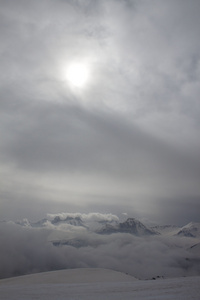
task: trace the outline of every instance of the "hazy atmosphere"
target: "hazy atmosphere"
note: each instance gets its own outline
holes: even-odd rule
[[[196,223],[190,224],[183,229],[174,226],[165,228],[161,227],[147,228],[135,219],[129,219],[116,227],[119,218],[115,215],[111,214],[89,213],[90,214],[70,213],[62,213],[60,214],[48,214],[47,218],[35,223],[31,223],[28,219],[24,219],[16,223],[11,221],[0,223],[0,278],[16,276],[26,274],[62,269],[85,268],[106,268],[126,273],[140,279],[164,278],[168,277],[195,276],[200,275],[200,224]]]
[[[28,219],[34,221],[44,218],[47,213],[71,212],[90,213],[88,212],[112,213],[120,217],[131,216],[154,223],[184,225],[191,221],[200,222],[200,99],[200,41],[199,37],[200,17],[200,0],[153,0],[147,1],[135,0],[55,0],[30,1],[20,0],[0,0],[0,129],[0,221]],[[4,235],[10,234],[15,235],[25,241],[27,232],[11,224],[4,226]],[[46,233],[41,231],[35,243],[35,247]],[[52,248],[47,258],[56,255],[57,248]],[[94,253],[80,253],[92,259]],[[34,229],[28,237],[34,240]],[[111,249],[115,248],[117,242],[113,241]],[[119,260],[117,251],[113,259]],[[171,253],[169,258],[173,260],[175,254]],[[135,244],[137,238],[133,238],[131,243]],[[75,257],[80,256],[77,251]]]

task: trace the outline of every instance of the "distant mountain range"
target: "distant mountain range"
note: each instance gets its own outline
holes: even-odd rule
[[[69,225],[75,227],[81,227],[93,232],[100,234],[105,234],[107,235],[117,233],[127,233],[138,236],[142,236],[161,235],[187,237],[196,238],[200,238],[200,223],[196,223],[192,222],[182,227],[180,227],[173,225],[160,225],[149,227],[145,225],[137,219],[133,218],[129,218],[125,221],[121,222],[114,220],[99,220],[91,222],[84,220],[79,216],[69,216],[62,218],[59,214],[52,219],[48,219],[46,218],[34,223],[30,222],[26,219],[16,222],[18,225],[32,227],[48,227],[50,224],[56,226],[64,225]]]
[[[74,267],[78,265],[98,265],[103,266],[108,263],[108,267],[112,266],[113,256],[117,266],[119,258],[123,256],[120,266],[123,270],[125,264],[128,271],[134,273],[134,266],[136,266],[138,274],[140,274],[140,267],[144,268],[144,274],[146,274],[146,263],[149,279],[149,269],[152,269],[151,274],[157,272],[156,276],[168,276],[168,266],[165,273],[165,259],[170,268],[173,268],[172,274],[191,275],[200,274],[200,223],[196,223],[192,222],[182,227],[171,225],[166,225],[148,226],[142,222],[135,218],[126,218],[122,221],[115,215],[110,214],[90,213],[86,214],[76,213],[60,213],[56,214],[48,214],[47,217],[37,222],[32,222],[27,219],[16,222],[8,222],[8,232],[13,225],[17,234],[18,233],[19,239],[15,238],[17,245],[22,243],[22,250],[27,247],[30,248],[26,241],[29,240],[29,236],[35,237],[31,243],[31,247],[36,250],[36,257],[38,251],[44,253],[43,249],[39,251],[41,246],[50,251],[50,261],[53,253],[58,261],[63,257],[64,267],[67,258],[67,265]],[[20,237],[25,235],[25,243]],[[153,262],[157,263],[158,259],[158,267],[154,266]],[[10,252],[10,244],[8,246]]]
[[[96,232],[102,234],[122,233],[129,233],[138,236],[150,235],[154,235],[159,234],[159,233],[150,228],[149,228],[139,221],[134,218],[128,218],[125,222],[119,223],[115,225],[107,224],[99,230]]]
[[[173,236],[188,237],[199,238],[200,236],[200,223],[190,222],[190,223],[182,227],[180,227],[173,225],[166,225],[150,227],[154,230],[158,232],[163,235]]]
[[[94,224],[94,222],[89,224],[81,219],[81,217],[73,217],[67,216],[67,217],[63,219],[59,216],[54,216],[53,220],[43,219],[35,223],[32,223],[25,219],[21,221],[15,222],[19,225],[23,226],[40,227],[44,227],[48,225],[48,223],[50,223],[55,226],[58,226],[63,224],[67,224],[72,226],[76,226],[83,227],[87,229],[95,232],[99,234],[103,234],[124,233],[129,233],[138,236],[152,235],[161,234],[152,228],[146,226],[135,218],[128,218],[125,222],[107,221],[106,220],[98,221],[98,227],[96,223],[94,227],[95,228],[92,228]]]
[[[60,219],[62,218],[59,216],[57,216],[50,222],[55,225],[63,223],[66,223],[73,226],[78,226],[87,227],[86,224],[84,224],[83,220],[79,217],[72,217],[68,216],[64,219]]]

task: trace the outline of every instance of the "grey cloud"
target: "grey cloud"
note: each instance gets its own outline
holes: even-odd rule
[[[156,217],[157,222],[159,222],[163,224],[169,223],[174,224],[183,225],[183,219],[185,223],[190,223],[188,222],[194,221],[198,222],[199,218],[199,214],[200,206],[199,196],[195,196],[194,194],[189,194],[189,192],[187,196],[185,193],[181,196],[178,195],[174,195],[173,199],[169,198],[159,199],[151,202],[154,202],[154,218],[153,216],[150,218],[155,219]],[[192,220],[191,218],[192,215]]]
[[[199,19],[195,17],[199,6],[198,2],[194,1],[192,6],[185,2],[176,1],[173,7],[172,2],[165,2],[155,1],[153,2],[140,2],[137,6],[136,14],[131,10],[127,11],[122,9],[117,15],[112,18],[113,23],[114,39],[115,45],[124,67],[124,73],[129,72],[129,76],[125,78],[130,83],[131,96],[129,100],[129,104],[133,110],[137,109],[141,116],[157,111],[166,111],[170,115],[171,110],[175,110],[178,115],[180,109],[184,109],[185,105],[185,101],[183,101],[183,91],[188,82],[199,80],[199,75],[194,75],[198,67],[199,55],[199,41],[197,38],[197,33],[199,25]],[[196,105],[194,100],[194,105],[198,111],[198,105]],[[117,22],[120,17],[121,23]],[[135,79],[134,73],[138,74]]]
[[[78,217],[82,219],[82,220],[91,221],[113,221],[113,220],[117,221],[120,219],[117,216],[110,213],[109,214],[93,213],[84,214],[82,213],[58,213],[56,214],[47,214],[47,216],[51,219],[57,217],[55,216],[59,216],[61,219],[62,220],[66,219],[68,217],[74,217],[72,218]]]
[[[106,173],[112,176],[122,178],[124,175],[130,179],[145,177],[154,180],[154,178],[159,181],[159,175],[163,176],[164,181],[176,178],[178,186],[179,179],[184,180],[191,176],[195,183],[199,177],[199,166],[198,161],[182,152],[176,150],[142,131],[135,124],[131,125],[121,118],[117,118],[110,114],[101,114],[65,105],[60,106],[49,104],[37,107],[27,105],[26,108],[22,108],[26,113],[27,121],[20,120],[21,114],[19,109],[19,114],[13,121],[13,125],[8,132],[4,142],[4,157],[13,162],[20,168],[30,170],[37,172],[53,171],[91,173]],[[19,125],[14,126],[16,120],[16,118]],[[10,125],[13,120],[9,120]],[[9,137],[8,141],[5,140]]]
[[[0,48],[1,80],[0,96],[1,100],[0,125],[2,129],[0,144],[1,179],[3,183],[1,193],[1,200],[5,215],[9,214],[8,207],[13,203],[13,207],[33,201],[49,202],[53,209],[58,201],[62,207],[65,198],[66,205],[71,205],[69,198],[78,199],[76,203],[99,205],[100,198],[102,207],[124,201],[129,208],[141,204],[143,212],[157,201],[158,210],[167,203],[175,203],[176,209],[181,198],[192,199],[195,207],[199,204],[199,178],[200,174],[199,157],[199,68],[200,64],[199,19],[199,1],[120,1],[34,1],[30,2],[19,0],[14,2],[1,0],[0,23],[1,44]],[[74,92],[61,76],[61,70],[67,61],[89,59],[92,75],[90,86],[81,93]],[[197,216],[191,208],[191,218]],[[184,210],[182,216],[187,216]]]
[[[114,116],[110,113],[97,113],[74,106],[44,103],[43,105],[25,104],[15,108],[16,112],[14,116],[10,114],[10,118],[5,120],[9,125],[6,132],[2,137],[3,142],[1,154],[6,162],[15,166],[9,173],[10,178],[13,182],[13,189],[16,176],[20,179],[13,191],[13,198],[17,198],[17,191],[21,185],[24,195],[20,196],[28,199],[38,197],[44,179],[62,177],[66,187],[70,186],[64,176],[78,176],[72,190],[77,194],[77,189],[81,182],[89,177],[91,193],[93,194],[94,184],[100,187],[102,191],[98,192],[99,196],[104,194],[107,199],[106,192],[114,188],[113,194],[117,197],[109,200],[112,204],[116,203],[120,187],[126,193],[122,200],[128,195],[132,203],[139,202],[144,204],[153,198],[160,199],[161,207],[163,202],[170,203],[166,199],[171,197],[176,203],[176,199],[188,195],[188,199],[199,194],[199,158],[186,153],[184,149],[180,151],[143,131],[135,125],[128,122],[122,118]],[[31,176],[31,181],[25,185],[27,171]],[[96,193],[92,201],[99,201]],[[42,202],[43,194],[42,189],[40,198]],[[140,189],[139,195],[134,189]],[[55,185],[51,190],[57,191]],[[65,195],[67,200],[72,196]],[[200,200],[196,196],[196,204]]]

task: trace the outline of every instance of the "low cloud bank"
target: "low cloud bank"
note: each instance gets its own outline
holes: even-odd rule
[[[163,276],[171,277],[180,276],[200,275],[200,257],[199,257],[188,251],[184,240],[178,237],[166,237],[160,236],[138,237],[125,233],[117,233],[109,235],[102,235],[89,231],[85,228],[68,224],[55,226],[47,221],[46,225],[42,227],[25,226],[11,222],[0,222],[0,278],[2,278],[38,272],[69,268],[100,267],[121,271],[142,279],[151,279],[152,277]],[[105,219],[110,221],[115,219],[114,215],[89,214],[88,216],[79,214],[79,217],[100,221]],[[56,245],[53,241],[62,241]],[[66,215],[62,218],[69,216],[70,215]],[[194,245],[196,240],[194,238]]]
[[[104,220],[107,221],[111,221],[116,220],[114,221],[119,221],[119,219],[116,215],[109,213],[110,214],[94,213],[83,214],[81,213],[66,213],[62,212],[64,213],[52,214],[48,214],[46,215],[50,217],[50,219],[52,219],[58,216],[62,219],[64,219],[68,217],[74,217],[72,218],[78,217],[82,219],[83,220],[100,221]]]

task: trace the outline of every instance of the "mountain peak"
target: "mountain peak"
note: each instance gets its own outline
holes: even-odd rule
[[[66,223],[70,225],[76,226],[80,226],[85,227],[84,223],[81,218],[81,217],[78,216],[74,217],[68,216],[64,219],[63,219],[59,216],[55,216],[53,220],[50,222],[54,225],[56,225],[60,223]]]
[[[200,237],[200,223],[191,222],[181,228],[180,231],[176,234],[180,236],[191,237]]]
[[[98,233],[106,234],[119,233],[128,233],[139,236],[148,235],[153,235],[157,234],[155,231],[147,227],[142,223],[136,219],[134,218],[129,218],[124,222],[122,222],[114,226],[110,224],[106,224]]]

